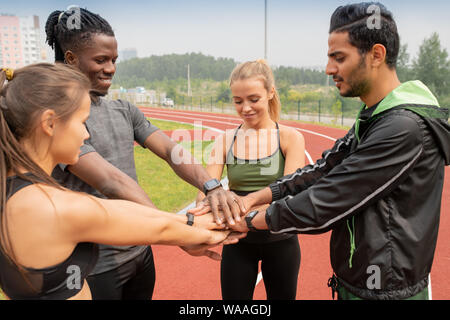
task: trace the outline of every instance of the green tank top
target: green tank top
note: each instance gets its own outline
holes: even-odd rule
[[[285,158],[281,151],[280,142],[280,136],[278,123],[276,123],[278,142],[278,148],[273,154],[267,157],[254,160],[242,159],[236,157],[233,152],[233,148],[237,134],[242,125],[238,127],[234,135],[233,141],[227,155],[226,163],[227,167],[228,184],[231,191],[252,192],[265,188],[279,178],[284,177]]]

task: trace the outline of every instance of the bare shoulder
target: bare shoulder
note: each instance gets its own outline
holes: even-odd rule
[[[280,136],[280,140],[281,146],[283,151],[286,151],[292,148],[292,149],[299,148],[304,148],[304,138],[301,132],[295,128],[292,127],[279,124]]]
[[[55,211],[51,201],[54,192],[56,188],[51,187],[39,184],[33,184],[22,189],[17,192],[8,200],[6,208],[7,215],[15,220],[21,218],[28,218],[35,217],[38,219],[42,219]]]
[[[95,201],[89,196],[85,194],[71,191],[66,189],[61,189],[41,184],[34,184],[19,191],[11,197],[7,204],[8,217],[16,217],[10,222],[22,224],[26,222],[27,225],[54,226],[57,224],[62,231],[79,227],[89,222],[90,219],[96,216],[91,213],[98,211],[100,203]]]

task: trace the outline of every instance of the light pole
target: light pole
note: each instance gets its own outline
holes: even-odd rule
[[[265,49],[264,54],[264,58],[267,62],[267,46],[268,48],[267,43],[267,0],[265,0],[265,37],[264,48],[265,46],[264,51]]]

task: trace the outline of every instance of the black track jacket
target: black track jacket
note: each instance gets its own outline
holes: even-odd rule
[[[412,81],[403,84],[392,92],[375,107],[367,109],[363,107],[353,128],[342,138],[337,140],[332,149],[324,152],[321,158],[313,165],[309,165],[271,184],[273,202],[266,212],[266,221],[272,233],[322,233],[332,230],[330,245],[330,255],[332,267],[340,282],[348,291],[364,299],[404,299],[415,295],[427,286],[437,240],[445,165],[450,165],[450,127],[448,121],[448,109],[440,108],[437,101],[425,85],[418,81]],[[373,281],[374,271],[379,272],[377,281]]]

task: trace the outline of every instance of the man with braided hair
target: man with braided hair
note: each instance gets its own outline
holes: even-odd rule
[[[91,113],[86,125],[91,137],[81,148],[80,160],[74,165],[57,167],[53,174],[61,184],[73,190],[86,192],[99,197],[129,200],[155,207],[148,196],[138,185],[134,160],[134,140],[166,161],[179,177],[203,191],[205,184],[209,186],[208,199],[217,213],[219,204],[224,211],[239,217],[241,209],[234,199],[234,195],[217,184],[212,189],[213,181],[206,171],[192,156],[146,119],[143,113],[135,106],[124,100],[109,101],[103,98],[107,93],[116,70],[117,44],[113,30],[107,21],[98,15],[82,8],[76,8],[71,11],[54,11],[48,18],[46,25],[47,42],[54,49],[56,62],[65,63],[76,67],[87,75],[96,94],[91,105]],[[151,299],[153,293],[155,274],[152,252],[150,246],[131,246],[127,247],[101,246],[99,262],[88,280],[94,299]],[[205,248],[182,248],[192,255],[206,255],[214,259],[219,259],[218,254]],[[181,154],[184,161],[175,163],[171,157],[172,153]]]

